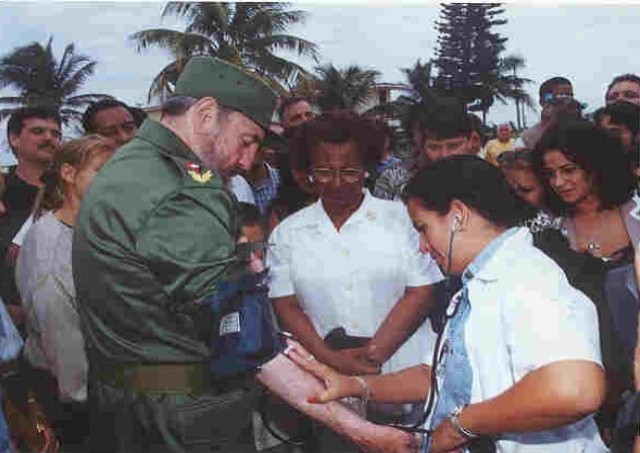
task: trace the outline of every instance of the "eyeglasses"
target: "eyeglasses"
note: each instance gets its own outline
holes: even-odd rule
[[[336,177],[336,179],[340,178],[347,183],[354,183],[359,181],[364,171],[362,168],[355,168],[333,169],[325,167],[317,167],[312,170],[312,174],[315,181],[321,183],[327,183]]]

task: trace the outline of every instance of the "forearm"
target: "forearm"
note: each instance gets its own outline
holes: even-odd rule
[[[322,339],[318,334],[309,318],[296,301],[288,298],[284,299],[273,299],[272,303],[282,329],[292,334],[304,347],[321,361],[328,362],[328,356],[331,352]]]
[[[389,313],[369,343],[369,358],[379,363],[384,363],[392,356],[406,339],[410,337],[425,320],[430,310],[433,293],[431,286],[407,288],[405,294],[395,305]]]
[[[323,404],[308,403],[310,397],[323,390],[323,385],[314,377],[300,368],[285,356],[281,354],[263,366],[261,370],[256,377],[258,381],[289,404],[303,413],[324,424],[334,431],[355,443],[366,451],[388,451],[384,448],[380,447],[382,440],[390,442],[395,440],[402,445],[406,445],[406,450],[388,450],[389,451],[412,451],[413,439],[409,434],[393,428],[375,425],[358,416],[355,412],[338,402],[333,401]]]
[[[604,399],[605,390],[603,370],[596,364],[584,361],[564,361],[542,367],[530,373],[508,390],[492,399],[467,406],[460,417],[461,424],[473,433],[492,436],[502,433],[529,432],[555,428],[574,422],[596,411]]]
[[[425,365],[419,365],[393,373],[375,376],[368,376],[364,379],[370,391],[369,399],[373,401],[396,403],[413,403],[424,400],[427,398],[430,387],[431,376],[431,368]],[[362,395],[361,389],[359,389],[357,395]]]

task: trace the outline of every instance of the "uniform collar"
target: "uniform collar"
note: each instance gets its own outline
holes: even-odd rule
[[[372,196],[366,188],[363,188],[364,197],[359,207],[348,219],[343,226],[343,228],[349,224],[353,224],[354,222],[358,222],[364,218],[370,221],[375,220],[376,215],[374,210],[372,208]],[[322,200],[319,198],[312,206],[313,214],[309,220],[309,223],[320,225],[326,224],[330,225],[333,230],[335,230],[335,228],[324,208],[322,204]]]
[[[177,158],[183,160],[191,161],[199,165],[203,164],[198,156],[171,130],[157,121],[147,118],[138,131],[135,137],[151,143],[161,150],[165,154],[173,158]]]
[[[501,265],[506,256],[511,254],[511,250],[517,249],[520,253],[522,250],[522,244],[531,243],[531,236],[527,228],[514,227],[505,231],[489,243],[466,268],[462,275],[462,283],[466,286],[470,280],[474,278],[485,281],[492,281],[498,279],[504,272]]]

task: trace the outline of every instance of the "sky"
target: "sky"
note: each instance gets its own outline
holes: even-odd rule
[[[590,111],[602,105],[605,88],[615,75],[640,71],[637,63],[640,55],[640,4],[621,5],[568,4],[535,6],[521,2],[505,4],[507,24],[495,29],[508,38],[505,54],[519,54],[525,58],[527,65],[521,75],[533,80],[527,89],[536,101],[539,83],[551,76],[562,75],[573,81],[576,97],[587,104]],[[149,50],[139,55],[127,36],[139,30],[161,27],[181,29],[181,22],[176,19],[160,19],[164,3],[116,2],[60,2],[40,1],[20,2],[2,1],[0,5],[0,55],[5,55],[15,48],[36,41],[44,43],[52,36],[55,53],[60,56],[65,46],[73,41],[77,52],[88,55],[98,62],[95,74],[86,84],[82,91],[109,94],[133,105],[145,106],[150,82],[160,69],[170,61],[169,55],[161,50]],[[381,71],[380,82],[403,82],[403,76],[400,69],[410,67],[419,58],[424,62],[434,56],[437,36],[435,25],[439,10],[438,4],[433,2],[415,3],[392,2],[378,3],[354,2],[349,3],[296,3],[293,7],[307,11],[306,23],[291,28],[290,33],[315,42],[319,47],[321,64],[330,62],[339,67],[352,64]],[[515,120],[515,105],[496,103],[487,116],[489,124]],[[538,120],[539,112],[527,111],[528,125]],[[299,63],[311,70],[316,64],[312,59],[301,59]],[[0,95],[9,95],[8,90],[0,90]]]

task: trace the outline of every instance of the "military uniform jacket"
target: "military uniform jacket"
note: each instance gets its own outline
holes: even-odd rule
[[[208,308],[201,306],[199,301],[215,292],[216,283],[236,267],[236,239],[235,200],[225,188],[219,175],[204,169],[199,159],[177,135],[156,121],[147,120],[132,141],[120,149],[98,174],[84,198],[75,229],[73,245],[73,272],[81,321],[91,367],[118,362],[169,363],[200,362],[208,359],[211,320]]]

